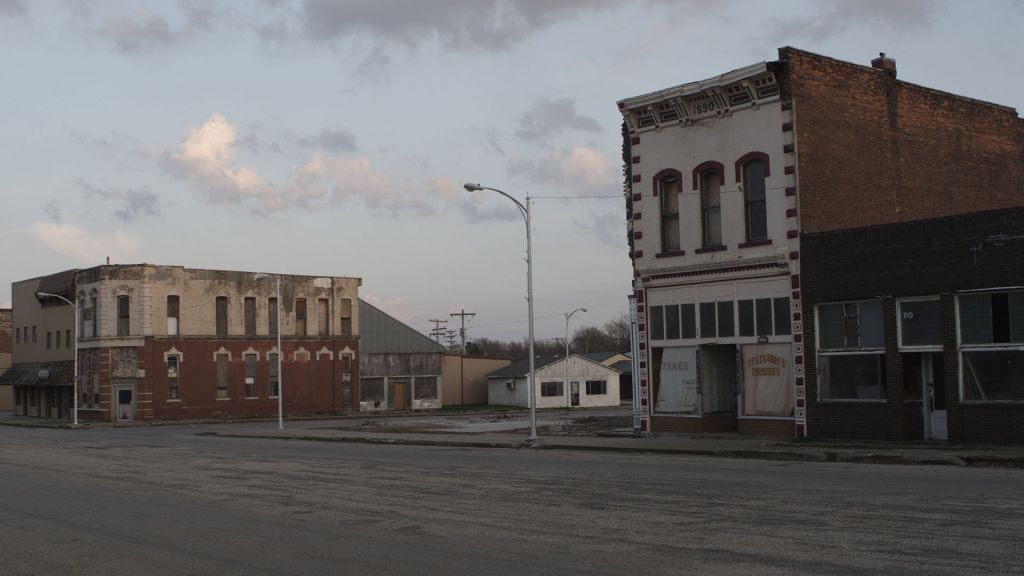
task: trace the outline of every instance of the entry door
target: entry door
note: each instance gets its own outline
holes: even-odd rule
[[[925,435],[926,439],[941,440],[948,440],[947,414],[942,353],[926,353],[921,355],[922,386],[925,396],[924,407]]]
[[[393,410],[405,410],[406,409],[405,395],[406,383],[403,381],[395,381],[393,385]]]
[[[570,383],[571,395],[571,406],[580,406],[580,384],[577,380]]]
[[[117,421],[130,421],[134,420],[134,390],[130,387],[117,388]]]
[[[353,386],[350,379],[347,381],[343,381],[342,386],[342,412],[349,412],[352,408],[352,400]]]

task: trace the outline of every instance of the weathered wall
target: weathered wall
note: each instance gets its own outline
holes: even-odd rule
[[[792,96],[795,125],[801,231],[816,232],[897,222],[1024,205],[1024,124],[1013,109],[969,99],[900,81],[883,71],[784,47],[779,54],[788,67],[786,91]]]
[[[2,374],[12,365],[13,330],[12,319],[12,311],[9,309],[0,309],[0,374]],[[13,386],[0,386],[0,411],[9,411],[13,409]]]
[[[446,354],[441,357],[442,365],[442,378],[444,383],[443,400],[444,405],[465,405],[488,404],[488,382],[487,375],[510,364],[511,359],[468,356],[450,355]]]

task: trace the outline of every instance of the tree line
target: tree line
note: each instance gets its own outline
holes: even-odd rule
[[[583,326],[574,331],[570,340],[570,353],[630,352],[630,324],[628,314],[624,313],[599,327],[595,326]],[[488,338],[478,338],[466,343],[466,354],[471,355],[511,358],[517,360],[527,357],[529,348],[528,338],[511,341],[505,341]],[[565,355],[565,343],[563,338],[552,338],[550,339],[536,339],[535,344],[535,353],[541,355]],[[459,349],[457,344],[455,350]]]

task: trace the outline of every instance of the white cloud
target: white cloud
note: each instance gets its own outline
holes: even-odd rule
[[[109,256],[113,261],[126,262],[139,262],[141,243],[139,238],[119,230],[101,233],[92,233],[76,226],[56,224],[45,222],[37,222],[32,225],[31,234],[34,239],[64,257],[79,264],[95,264],[102,261]]]
[[[402,212],[412,212],[420,214],[434,213],[434,204],[424,191],[433,191],[430,186],[405,186],[394,183],[372,168],[370,159],[365,156],[350,158],[328,155],[317,152],[308,162],[292,169],[291,179],[292,183],[288,195],[299,203],[309,206],[325,200],[341,204],[351,199],[359,199],[368,207],[378,212],[385,212],[393,215]]]
[[[555,100],[544,98],[536,102],[520,119],[520,125],[516,132],[517,137],[530,141],[536,141],[559,135],[567,130],[575,130],[591,132],[598,132],[602,130],[600,123],[594,118],[577,113],[575,98],[563,98]]]
[[[209,202],[221,205],[246,207],[256,212],[262,213],[287,207],[287,203],[273,187],[258,176],[253,168],[244,165],[238,166],[236,162],[236,129],[222,114],[215,113],[201,126],[191,128],[175,151],[164,151],[161,161],[165,169],[174,176],[186,179],[203,192]]]
[[[525,160],[514,161],[508,166],[510,175],[519,176],[540,183],[557,187],[578,193],[607,193],[616,187],[616,163],[605,155],[589,147],[579,146],[566,150],[555,151],[537,161]]]

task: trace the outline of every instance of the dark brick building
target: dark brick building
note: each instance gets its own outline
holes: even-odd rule
[[[1024,439],[1024,123],[1013,109],[898,81],[895,61],[882,55],[866,67],[784,47],[778,60],[619,102],[624,118],[624,157],[638,312],[642,419],[647,430],[737,430],[741,432],[898,440],[1003,441]],[[780,377],[766,381],[756,364],[769,354]]]

